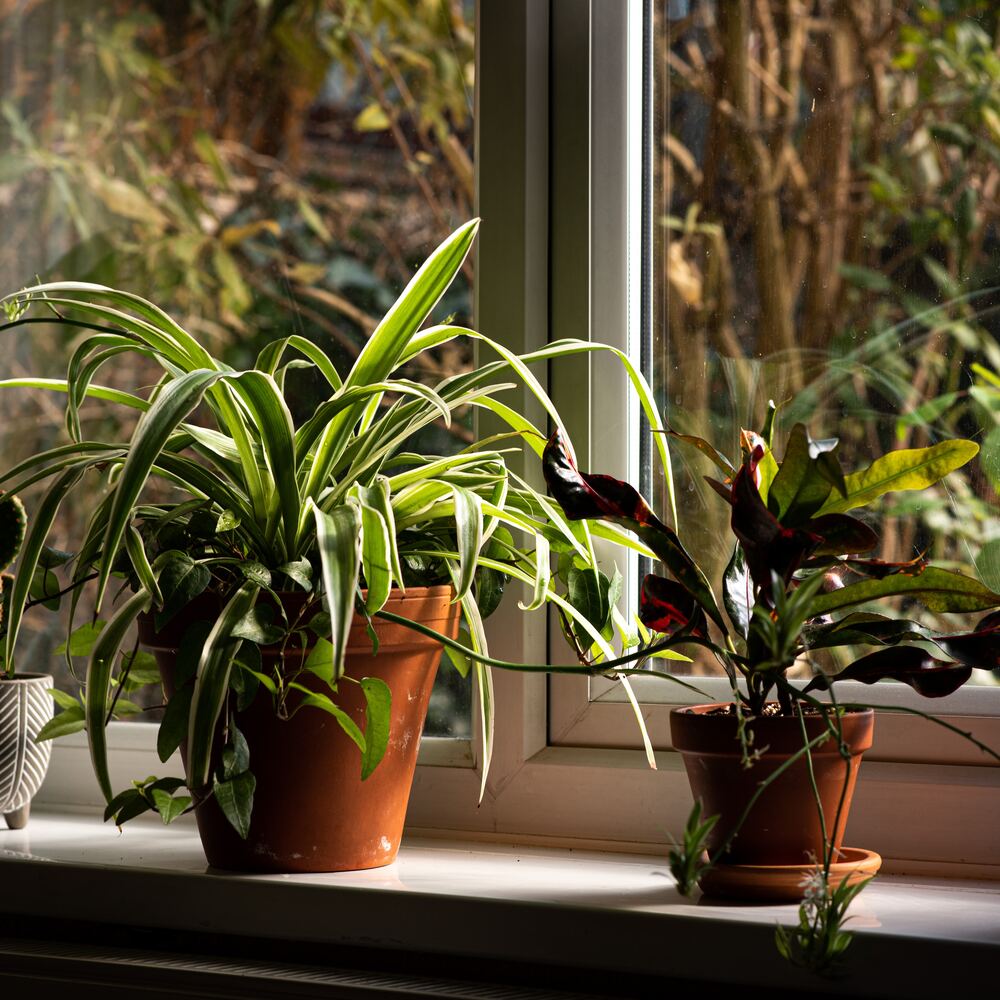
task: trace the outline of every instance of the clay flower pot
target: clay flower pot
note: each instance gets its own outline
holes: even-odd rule
[[[247,742],[256,786],[248,839],[242,841],[212,797],[195,810],[199,830],[209,865],[220,869],[263,872],[326,872],[372,868],[390,864],[398,853],[419,744],[442,647],[440,643],[403,626],[377,619],[373,623],[380,642],[375,657],[365,620],[356,616],[349,635],[345,674],[356,679],[374,676],[386,681],[392,693],[390,740],[386,754],[374,772],[362,782],[360,752],[334,719],[323,711],[306,707],[286,721],[275,716],[270,695],[262,689],[253,703],[235,719]],[[459,604],[452,604],[453,589],[443,586],[392,593],[385,610],[419,621],[450,637],[457,635]],[[162,633],[154,633],[151,620],[142,621],[139,636],[156,657],[171,696],[175,656],[186,625],[178,616]],[[334,700],[363,729],[365,724],[365,701],[358,684],[340,682]],[[276,665],[277,649],[262,647],[262,670],[267,673]],[[298,682],[329,692],[319,679],[305,672]],[[303,601],[302,593],[282,595],[283,601]],[[288,701],[289,712],[296,710],[295,692]],[[308,656],[308,648],[293,655]]]
[[[871,745],[875,712],[871,709],[846,713],[840,722],[849,757],[845,760],[832,737],[811,750],[812,768],[823,811],[822,824],[804,755],[762,792],[728,848],[719,867],[752,869],[766,884],[767,868],[801,868],[805,872],[823,856],[825,836],[831,839],[836,852],[841,846],[862,755]],[[694,798],[701,801],[704,816],[720,815],[706,845],[711,854],[724,845],[761,782],[804,746],[799,717],[770,716],[752,719],[748,726],[760,755],[750,768],[742,766],[736,716],[718,712],[726,703],[679,708],[670,713],[673,747],[682,755]],[[821,716],[805,716],[807,739],[812,740],[826,728]],[[795,881],[780,898],[798,898]],[[837,815],[842,793],[844,804]]]
[[[38,674],[20,674],[10,678],[0,679],[0,811],[10,829],[22,829],[28,822],[31,801],[43,782],[51,758],[51,742],[36,743],[35,739],[42,728],[53,716],[54,705],[50,692],[54,684],[51,676]]]

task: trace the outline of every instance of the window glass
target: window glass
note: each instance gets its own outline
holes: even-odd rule
[[[1000,478],[1000,316],[1000,34],[1000,8],[987,0],[726,0],[666,0],[653,4],[653,302],[648,371],[671,427],[706,437],[735,459],[740,427],[760,429],[768,399],[780,403],[777,443],[798,420],[806,423],[814,437],[840,437],[844,469],[858,469],[889,449],[925,446],[950,436],[974,437],[982,446],[981,455],[935,490],[892,495],[879,509],[883,539],[879,557],[897,562],[925,553],[1000,590],[1000,525],[996,504]],[[719,577],[731,553],[725,506],[702,479],[716,470],[700,455],[672,447],[681,534]],[[648,483],[661,510],[667,507],[662,475],[648,468]],[[924,610],[900,602],[898,609],[931,622]]]
[[[406,4],[343,0],[40,0],[0,5],[0,286],[6,292],[44,278],[70,278],[123,287],[153,299],[237,369],[251,365],[263,344],[293,332],[317,341],[346,367],[421,260],[449,231],[473,214],[472,113],[474,54],[473,0],[419,0]],[[5,467],[62,439],[61,401],[56,397],[10,389],[0,393],[0,464]],[[63,375],[69,343],[63,332],[37,330],[3,347],[0,376]],[[437,735],[469,735],[469,686],[444,666],[432,703],[427,732]],[[406,375],[433,383],[471,364],[469,345],[454,343],[422,357]],[[49,669],[58,630],[39,609],[27,619],[23,658]],[[471,416],[450,428],[432,427],[413,446],[445,454],[471,440]],[[463,323],[471,320],[471,262],[440,308]],[[55,542],[71,550],[89,510],[65,508]],[[84,415],[96,435],[122,419],[121,412],[94,404]],[[308,374],[299,373],[295,402],[310,410],[320,386]],[[141,386],[143,377],[129,356],[105,381]]]

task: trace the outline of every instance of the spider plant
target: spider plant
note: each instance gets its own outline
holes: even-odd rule
[[[492,740],[491,661],[482,619],[496,606],[504,580],[522,581],[530,590],[527,612],[554,602],[577,640],[614,658],[607,640],[612,601],[584,601],[579,594],[607,593],[612,583],[597,570],[589,527],[569,523],[556,506],[508,468],[507,452],[527,446],[540,456],[546,436],[500,397],[520,382],[530,389],[557,428],[562,421],[531,368],[568,354],[609,349],[583,341],[561,341],[522,357],[472,330],[450,325],[423,326],[471,249],[479,224],[474,219],[450,235],[422,265],[344,374],[314,342],[293,334],[265,346],[251,368],[237,371],[217,358],[158,306],[130,292],[77,282],[43,283],[0,299],[7,316],[3,331],[60,325],[79,330],[64,379],[20,378],[0,381],[0,388],[64,393],[67,440],[0,474],[2,489],[12,491],[48,483],[34,513],[10,599],[5,654],[12,666],[31,579],[48,557],[46,542],[61,504],[70,494],[98,499],[79,545],[67,566],[71,632],[81,593],[92,587],[96,613],[115,605],[102,628],[88,621],[67,640],[67,654],[88,652],[84,694],[78,702],[63,693],[50,734],[86,729],[96,777],[116,819],[128,818],[138,803],[114,797],[108,768],[106,727],[143,664],[128,640],[138,616],[148,612],[161,624],[203,592],[216,595],[219,612],[198,656],[189,707],[167,704],[158,748],[163,759],[186,740],[188,786],[195,803],[213,793],[213,735],[231,700],[264,687],[279,711],[295,677],[263,674],[253,647],[285,642],[307,631],[321,652],[306,664],[330,687],[308,703],[333,715],[359,747],[365,774],[377,765],[387,741],[387,691],[366,686],[369,714],[364,733],[336,705],[348,633],[354,615],[380,616],[392,588],[449,582],[462,609],[466,645],[451,643],[458,669],[475,672],[487,764]],[[455,456],[417,454],[407,449],[414,433],[467,407],[492,411],[510,430],[470,444]],[[492,359],[430,387],[400,375],[400,369],[425,351],[461,336],[473,337]],[[93,440],[84,435],[80,409],[92,398],[138,413],[133,432],[121,440]],[[97,376],[129,354],[162,372],[148,395],[102,385]],[[325,382],[325,398],[298,422],[289,405],[289,372],[307,365]],[[157,808],[165,818],[179,811],[173,782],[140,789],[143,808]],[[289,621],[274,594],[285,589],[311,595],[310,613]],[[654,426],[660,426],[647,385],[624,356],[619,354]],[[629,541],[616,526],[601,525],[594,532]],[[550,554],[564,555],[561,572],[550,570]]]

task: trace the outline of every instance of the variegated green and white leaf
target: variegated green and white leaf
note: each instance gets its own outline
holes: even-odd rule
[[[151,598],[147,591],[141,590],[129,598],[112,616],[95,641],[88,663],[85,688],[85,719],[91,758],[97,780],[106,801],[110,802],[113,797],[108,764],[106,727],[114,665],[128,632],[141,612],[149,609]]]
[[[460,556],[458,579],[456,583],[457,597],[462,598],[469,594],[474,580],[478,557],[483,538],[483,504],[481,498],[476,494],[457,486],[451,486],[454,502],[456,534]]]
[[[207,638],[197,667],[188,726],[187,749],[187,765],[190,787],[195,790],[207,787],[211,781],[212,748],[217,724],[224,705],[234,658],[243,641],[233,637],[233,629],[255,604],[259,591],[259,586],[247,581],[233,593],[215,621]]]
[[[142,417],[134,433],[128,455],[115,488],[114,497],[109,514],[104,551],[99,570],[96,608],[100,608],[115,559],[134,505],[167,439],[177,426],[199,402],[206,391],[221,375],[216,371],[198,369],[165,385],[153,405]]]
[[[333,679],[337,679],[343,674],[344,660],[350,627],[353,617],[354,601],[361,565],[361,539],[362,521],[358,503],[348,503],[326,514],[312,501],[308,499],[307,506],[315,520],[327,611],[331,622],[330,641],[333,647]]]

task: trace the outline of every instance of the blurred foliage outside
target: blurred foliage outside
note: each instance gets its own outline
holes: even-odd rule
[[[679,431],[704,435],[735,458],[740,426],[759,429],[769,397],[780,403],[779,448],[793,423],[804,420],[815,437],[840,437],[844,469],[858,469],[889,448],[918,447],[951,436],[972,437],[982,445],[981,456],[935,491],[897,495],[882,507],[883,559],[903,560],[924,552],[1000,590],[1000,321],[1000,6],[990,0],[667,0],[656,5],[658,280],[652,372],[668,423]],[[711,527],[726,514],[701,477],[712,469],[682,446],[673,450],[682,531],[697,551],[715,551],[720,571],[728,559]]]
[[[472,98],[474,83],[474,3],[466,0],[0,0],[0,282],[6,291],[33,282],[36,276],[92,281],[128,289],[155,301],[236,368],[250,367],[262,345],[289,333],[305,334],[348,367],[379,319],[431,248],[473,213]],[[61,409],[45,394],[11,390],[0,393],[1,458],[4,467],[57,442],[62,430]],[[70,345],[62,332],[5,344],[0,376],[62,376]],[[445,665],[433,697],[427,730],[431,735],[469,735],[469,687]],[[404,375],[432,383],[470,366],[472,348],[459,342],[422,357]],[[413,447],[433,453],[451,453],[472,438],[469,422],[424,431]],[[440,315],[471,321],[471,264],[440,307]],[[55,663],[45,613],[34,615],[34,648],[24,658]],[[90,510],[63,510],[64,546],[80,536]],[[121,416],[92,403],[87,414],[92,429]],[[313,408],[311,375],[303,371],[296,387],[304,407]],[[137,384],[137,373],[120,371],[122,383]]]
[[[840,436],[845,468],[865,465],[865,456],[963,434],[981,441],[981,459],[914,503],[900,496],[884,508],[884,558],[906,558],[922,550],[1000,588],[1000,325],[1000,14],[992,0],[662,0],[654,5],[659,142],[656,158],[659,287],[651,374],[670,425],[735,449],[739,427],[759,424],[768,397],[782,403],[781,428],[803,419],[816,436]],[[290,332],[304,333],[348,363],[418,262],[449,230],[472,214],[473,1],[455,0],[0,0],[0,278],[6,290],[42,277],[76,278],[125,287],[156,300],[236,367],[249,365],[263,343]],[[63,422],[57,406],[40,394],[0,393],[3,465],[56,442]],[[698,459],[675,448],[682,531],[699,551],[718,549],[717,500],[704,486]],[[68,344],[56,333],[6,346],[2,373],[62,375]],[[466,735],[468,690],[444,669],[427,731]],[[469,366],[470,348],[446,346],[410,376],[432,381]],[[414,445],[441,453],[462,446],[470,427],[434,428]],[[440,312],[471,319],[471,266]],[[90,511],[67,509],[63,525],[68,546]],[[36,656],[49,656],[46,621],[36,617]],[[93,428],[113,417],[94,405]],[[310,382],[299,379],[308,406]]]

